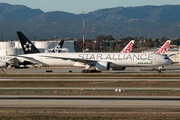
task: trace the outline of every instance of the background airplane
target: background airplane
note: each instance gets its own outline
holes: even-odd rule
[[[64,40],[62,40],[58,43],[57,47],[56,45],[55,48],[50,52],[53,53],[59,53],[63,50],[62,49],[64,42]]]
[[[132,50],[132,48],[134,44],[134,40],[131,40],[121,52],[122,53],[130,53]]]
[[[157,51],[157,54],[161,54],[162,55],[167,54],[167,52],[171,42],[171,40],[167,40],[165,44]]]

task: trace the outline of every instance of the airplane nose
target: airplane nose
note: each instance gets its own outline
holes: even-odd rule
[[[172,64],[173,62],[170,58],[168,61],[169,64]]]

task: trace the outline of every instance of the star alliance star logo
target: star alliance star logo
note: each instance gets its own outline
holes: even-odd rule
[[[24,46],[26,52],[27,51],[31,51],[31,46],[33,45],[27,42]]]

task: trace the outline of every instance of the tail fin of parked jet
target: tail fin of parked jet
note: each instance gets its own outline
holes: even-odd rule
[[[134,40],[131,40],[121,52],[122,53],[130,53],[134,44]]]
[[[19,38],[20,42],[24,52],[24,54],[40,53],[40,52],[31,42],[21,31],[17,31],[17,34]]]
[[[167,51],[170,45],[171,40],[167,40],[165,44],[161,47],[157,53],[158,54],[162,54],[163,56],[166,52],[167,54]]]
[[[64,40],[61,40],[58,44],[52,51],[52,53],[60,53],[62,49],[64,42]]]

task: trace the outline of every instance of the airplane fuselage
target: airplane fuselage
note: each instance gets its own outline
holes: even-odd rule
[[[85,67],[86,62],[88,64],[91,62],[108,62],[110,63],[110,67],[122,66],[127,67],[153,67],[164,66],[169,64],[173,62],[168,58],[168,57],[157,54],[149,53],[35,53],[37,54],[19,55],[21,56],[34,58],[35,59],[42,62],[43,63],[50,66],[79,66],[75,63],[82,63],[81,60],[84,61],[88,61],[83,63]],[[28,58],[27,60],[29,60]],[[81,65],[82,67],[82,64]]]

